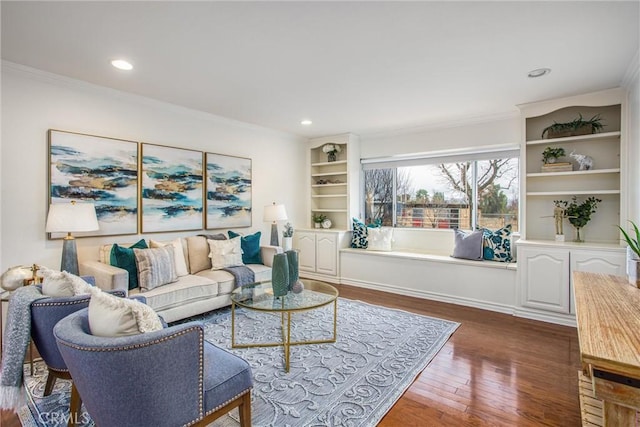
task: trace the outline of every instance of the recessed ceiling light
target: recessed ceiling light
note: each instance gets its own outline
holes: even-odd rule
[[[550,73],[552,69],[548,68],[541,68],[530,71],[527,76],[530,78],[536,78],[544,76]]]
[[[131,70],[133,69],[133,65],[127,61],[122,59],[119,59],[111,61],[111,63],[114,67],[119,69],[122,70]]]
[[[305,119],[300,122],[301,126],[302,125],[308,126],[312,124],[312,121],[307,119]]]

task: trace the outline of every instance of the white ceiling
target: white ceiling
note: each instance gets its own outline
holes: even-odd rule
[[[1,1],[2,58],[8,61],[234,119],[306,136],[317,136],[348,132],[367,134],[514,112],[517,104],[587,92],[619,86],[639,49],[639,1],[623,2],[287,2],[21,2]],[[123,57],[135,65],[133,72],[118,71],[109,65],[110,60]],[[552,74],[539,79],[526,78],[527,71],[542,67],[552,67]],[[300,126],[303,117],[313,120],[313,126]]]

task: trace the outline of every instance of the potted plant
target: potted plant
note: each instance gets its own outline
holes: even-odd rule
[[[542,154],[543,160],[542,158],[543,163],[547,164],[551,164],[556,162],[558,158],[562,157],[566,155],[564,148],[560,147],[553,148],[548,146],[545,149]]]
[[[561,207],[565,209],[566,218],[568,218],[570,223],[576,228],[576,235],[575,242],[583,242],[581,234],[582,229],[590,220],[592,214],[596,212],[597,204],[603,201],[592,196],[588,197],[584,202],[578,204],[576,196],[573,196],[571,202],[560,200],[554,202],[557,207]]]
[[[627,271],[630,285],[632,284],[640,288],[640,231],[637,225],[633,221],[629,221],[633,227],[635,233],[635,237],[626,232],[622,227],[618,226],[623,235],[628,246],[627,253]]]
[[[583,135],[596,133],[601,131],[605,125],[601,123],[602,119],[599,113],[588,120],[586,120],[579,113],[579,117],[567,123],[559,123],[555,122],[544,129],[541,136],[543,139],[548,138],[546,139]]]
[[[282,243],[284,252],[292,249],[292,241],[293,231],[294,233],[293,227],[291,223],[287,222],[284,227],[283,234],[283,239]]]
[[[312,216],[312,220],[314,223],[315,228],[321,228],[321,224],[327,219],[327,216],[323,214],[313,214]]]

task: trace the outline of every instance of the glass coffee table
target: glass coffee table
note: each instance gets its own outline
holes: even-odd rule
[[[284,346],[285,371],[289,373],[290,347],[300,345],[328,343],[335,343],[337,335],[337,305],[338,291],[335,287],[323,282],[305,279],[301,280],[304,285],[304,290],[299,293],[290,292],[286,295],[281,297],[274,297],[272,285],[270,281],[261,282],[245,285],[234,290],[231,295],[232,348],[269,347]],[[236,305],[245,309],[280,314],[282,340],[276,342],[240,344],[236,342],[235,320]],[[326,306],[333,303],[333,338],[303,341],[291,341],[291,318],[293,313],[311,310]]]

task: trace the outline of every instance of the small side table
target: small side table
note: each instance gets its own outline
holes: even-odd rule
[[[4,324],[4,316],[3,312],[5,303],[9,304],[8,303],[12,292],[6,291],[2,291],[0,294],[0,361],[2,360],[3,354]],[[34,342],[30,341],[28,351],[30,367],[30,373],[32,377],[34,373],[34,368],[33,361],[34,363],[33,352],[33,343]]]

